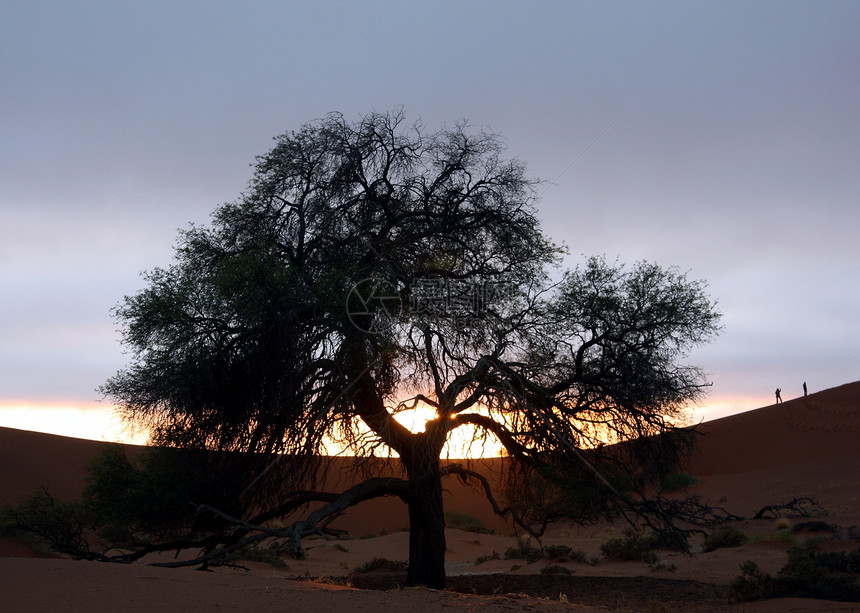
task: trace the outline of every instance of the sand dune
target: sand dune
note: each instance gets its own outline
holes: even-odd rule
[[[290,577],[341,574],[372,557],[406,558],[407,534],[397,531],[407,525],[406,507],[397,499],[384,499],[362,504],[338,520],[338,526],[357,536],[377,535],[346,542],[346,547],[323,541],[314,544],[306,561],[292,562],[288,572],[255,566],[250,574],[225,569],[212,573],[155,569],[140,563],[131,567],[12,557],[33,554],[25,546],[6,540],[0,547],[0,585],[13,609],[37,610],[40,597],[44,610],[54,609],[59,601],[76,610],[91,609],[100,599],[110,607],[132,610],[220,605],[227,610],[275,610],[288,598],[307,610],[362,606],[375,610],[397,610],[407,606],[433,610],[445,608],[498,611],[571,609],[573,605],[530,598],[491,598],[419,591],[373,592],[291,582]],[[688,491],[746,518],[764,505],[782,503],[799,496],[813,496],[830,514],[828,521],[844,526],[860,525],[860,386],[858,382],[702,424],[702,442],[689,471],[702,481]],[[0,502],[13,501],[42,483],[59,496],[73,499],[81,490],[84,467],[103,444],[0,427]],[[743,530],[763,535],[755,543],[689,558],[673,553],[664,554],[662,561],[677,568],[674,572],[658,571],[637,562],[602,562],[596,566],[564,564],[579,577],[643,577],[705,581],[715,585],[728,585],[745,559],[755,559],[768,572],[776,572],[785,562],[787,545],[776,538],[773,522],[740,522]],[[449,530],[448,574],[511,572],[511,560],[492,560],[476,565],[478,557],[502,551],[513,543],[508,523],[495,517],[480,493],[451,479],[446,496],[446,509],[474,514],[497,531],[493,536]],[[860,606],[799,599],[783,599],[737,606],[721,602],[702,605],[690,601],[688,610],[799,611],[827,610],[842,611],[860,610]],[[599,553],[599,544],[620,530],[619,526],[580,527],[558,525],[547,536],[546,543],[563,543],[592,555]],[[541,561],[513,571],[517,577],[536,576],[548,562]],[[347,463],[331,473],[344,482],[352,478]],[[648,609],[631,603],[629,610]],[[857,548],[857,542],[844,544],[846,548]]]

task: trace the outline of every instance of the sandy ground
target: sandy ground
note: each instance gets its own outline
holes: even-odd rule
[[[286,560],[289,568],[280,570],[261,563],[238,562],[246,568],[218,568],[214,572],[150,567],[144,563],[118,565],[34,557],[30,549],[13,541],[0,541],[0,586],[4,610],[185,610],[265,611],[296,607],[308,611],[346,610],[399,611],[409,607],[424,611],[556,611],[622,610],[627,611],[860,611],[860,604],[803,599],[782,599],[737,605],[728,601],[727,588],[745,560],[755,560],[764,571],[775,573],[785,564],[789,540],[773,519],[747,520],[733,524],[752,538],[746,545],[688,557],[676,552],[659,552],[660,565],[602,560],[595,565],[566,561],[491,559],[477,563],[516,544],[508,523],[496,518],[476,491],[452,483],[445,508],[473,514],[493,528],[496,534],[477,534],[449,528],[446,564],[451,586],[468,593],[399,588],[403,576],[378,572],[345,579],[355,568],[373,558],[407,559],[406,509],[396,500],[371,501],[338,521],[354,537],[346,540],[307,540],[307,560]],[[849,526],[860,526],[860,383],[856,383],[704,424],[702,446],[689,472],[702,480],[688,491],[737,515],[749,517],[764,505],[785,503],[798,496],[813,496],[829,512],[826,521],[843,527],[843,540],[829,540],[821,546],[834,550],[854,550],[860,543],[845,538]],[[0,501],[12,501],[41,483],[61,496],[72,497],[80,491],[82,470],[99,443],[0,428]],[[620,534],[623,526],[602,524],[594,526],[555,525],[542,541],[567,546],[598,558],[601,543]],[[792,537],[796,543],[819,535],[799,533]],[[549,564],[562,568],[552,575],[540,573]]]

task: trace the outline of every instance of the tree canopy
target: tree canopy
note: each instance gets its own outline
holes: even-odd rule
[[[460,124],[432,133],[394,113],[371,113],[352,123],[336,113],[277,138],[272,150],[258,159],[248,190],[236,201],[218,206],[208,227],[191,227],[180,234],[173,266],[146,274],[147,287],[116,307],[132,362],[103,386],[128,421],[151,428],[153,445],[211,449],[231,464],[235,506],[218,512],[245,522],[283,515],[312,500],[329,503],[285,532],[299,549],[301,536],[320,529],[331,514],[367,498],[395,494],[408,505],[411,525],[408,583],[444,586],[444,528],[441,479],[450,474],[482,480],[472,469],[439,460],[444,445],[454,432],[467,426],[501,444],[519,476],[541,474],[553,467],[572,467],[597,487],[621,495],[601,467],[605,444],[628,441],[628,459],[660,458],[666,451],[656,443],[708,386],[701,369],[682,363],[690,349],[719,332],[719,315],[702,282],[645,261],[629,267],[594,256],[570,271],[560,269],[564,249],[551,241],[539,226],[535,181],[520,161],[505,158],[500,137]],[[332,441],[358,456],[387,454],[398,457],[406,478],[368,479],[343,494],[317,492],[320,459]],[[421,405],[434,411],[423,432],[412,432],[396,420],[398,412]],[[623,454],[612,454],[613,466],[621,465]]]

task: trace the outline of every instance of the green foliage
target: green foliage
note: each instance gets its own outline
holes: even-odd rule
[[[353,572],[359,574],[371,572],[376,570],[397,571],[404,571],[407,567],[407,563],[404,561],[397,561],[384,558],[375,558],[362,565],[355,568]]]
[[[205,455],[193,451],[164,448],[147,448],[134,462],[128,458],[123,447],[119,445],[108,445],[88,465],[87,483],[82,494],[82,502],[88,509],[103,538],[116,545],[139,543],[142,538],[173,536],[193,529],[204,530],[208,527],[195,517],[195,504],[209,503],[229,511],[232,505],[218,489],[218,470]]]
[[[331,438],[358,455],[390,451],[405,461],[408,475],[437,475],[442,438],[463,425],[504,441],[513,465],[553,467],[513,498],[516,521],[542,526],[562,516],[585,522],[613,514],[629,500],[617,494],[675,470],[681,447],[674,419],[708,389],[703,371],[683,363],[691,348],[718,335],[720,315],[701,281],[689,281],[681,271],[641,261],[628,268],[595,256],[568,272],[559,269],[565,251],[544,234],[534,205],[538,189],[521,161],[503,159],[503,141],[491,133],[471,133],[465,121],[432,134],[406,125],[403,113],[370,113],[353,124],[337,113],[277,138],[275,148],[259,158],[247,191],[235,202],[218,206],[208,227],[194,226],[180,234],[173,265],[146,273],[147,288],[123,301],[114,311],[132,362],[102,386],[130,422],[150,428],[158,446],[215,451],[216,471],[193,454],[128,462],[112,457],[87,495],[102,507],[100,520],[114,536],[170,529],[168,517],[190,525],[190,502],[210,504],[235,517],[275,510],[292,493],[313,490],[321,479],[319,460]],[[436,397],[437,416],[423,433],[409,433],[395,421],[392,399],[408,388],[424,398]],[[462,299],[481,289],[482,304],[439,310],[414,301],[439,281]],[[412,539],[410,556],[433,555],[409,581],[444,583],[442,550],[419,551],[424,540]],[[442,532],[441,513],[409,514],[425,531]],[[401,484],[392,480],[378,495],[400,495]],[[610,451],[598,448],[607,441],[624,443]],[[162,472],[162,466],[182,466],[175,474]],[[646,505],[633,505],[633,512],[649,512]]]
[[[756,600],[785,597],[800,597],[853,602],[860,602],[860,585],[856,575],[860,570],[860,549],[850,552],[816,552],[814,545],[803,547],[792,547],[788,553],[789,561],[775,577],[762,571],[753,561],[747,561],[741,567],[742,574],[731,585],[733,597],[738,600]]]
[[[744,533],[733,527],[729,526],[723,526],[706,535],[703,545],[703,552],[710,552],[722,548],[726,548],[737,547],[747,542],[748,538]]]
[[[466,513],[451,511],[445,512],[446,527],[460,529],[466,531],[481,534],[491,534],[493,531],[485,525],[483,521],[473,515]]]
[[[15,505],[5,505],[0,512],[0,527],[3,533],[26,539],[53,551],[62,552],[77,558],[92,558],[100,556],[92,550],[95,544],[117,547],[144,545],[152,539],[182,536],[217,529],[217,525],[195,517],[195,502],[208,502],[229,510],[231,503],[219,489],[219,468],[199,453],[174,449],[148,448],[132,462],[121,445],[104,445],[88,465],[85,487],[79,500],[70,502],[57,499],[43,487],[24,497]]]
[[[42,548],[55,552],[67,554],[77,559],[90,558],[93,554],[88,537],[92,523],[92,518],[86,506],[78,502],[69,502],[60,500],[54,497],[44,488],[39,488],[33,494],[22,497],[16,505],[3,505],[0,509],[0,535],[14,537],[34,544],[38,549]]]

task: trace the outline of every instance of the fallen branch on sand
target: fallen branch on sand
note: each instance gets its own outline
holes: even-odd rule
[[[814,499],[809,497],[799,497],[780,505],[767,505],[763,507],[754,515],[753,519],[760,519],[786,517],[820,517],[827,516],[828,512]]]

